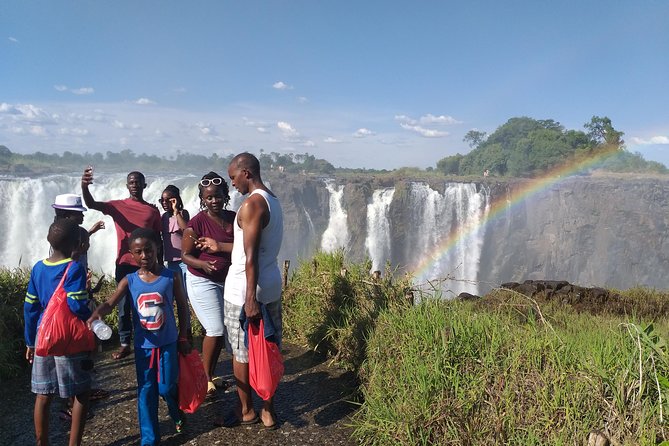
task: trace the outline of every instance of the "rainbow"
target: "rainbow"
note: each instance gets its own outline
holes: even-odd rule
[[[472,224],[462,227],[455,228],[437,245],[430,251],[425,253],[422,260],[413,270],[413,277],[430,280],[441,279],[426,277],[433,265],[446,255],[461,242],[484,228],[511,208],[539,193],[566,180],[573,175],[596,167],[617,153],[619,149],[616,145],[600,150],[595,154],[587,157],[581,157],[571,160],[552,169],[540,177],[528,180],[510,194],[491,203],[488,211],[476,225]]]

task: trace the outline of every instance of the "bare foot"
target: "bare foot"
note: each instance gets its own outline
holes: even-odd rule
[[[130,346],[121,346],[119,350],[116,352],[112,354],[113,359],[118,360],[124,358],[132,353]]]
[[[277,417],[276,414],[272,411],[267,410],[263,408],[260,413],[260,418],[265,428],[270,429],[274,429],[278,427]]]

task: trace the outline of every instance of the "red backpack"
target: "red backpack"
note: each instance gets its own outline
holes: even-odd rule
[[[67,267],[59,284],[50,299],[45,310],[38,328],[35,354],[39,356],[64,356],[94,350],[96,345],[95,336],[84,321],[77,317],[70,309],[67,303],[67,293],[64,287],[64,282],[72,262],[70,262]]]

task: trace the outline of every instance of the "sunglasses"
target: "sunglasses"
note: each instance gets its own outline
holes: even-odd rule
[[[214,178],[212,179],[204,179],[200,180],[199,184],[203,187],[207,187],[213,184],[217,186],[222,184],[223,180],[222,178]]]

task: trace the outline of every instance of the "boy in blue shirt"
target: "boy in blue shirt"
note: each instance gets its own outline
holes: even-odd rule
[[[58,393],[61,398],[73,397],[72,419],[69,446],[81,445],[88,404],[93,364],[88,352],[64,356],[39,356],[35,354],[37,331],[42,315],[64,274],[66,275],[63,285],[67,295],[67,303],[70,310],[81,319],[86,321],[92,312],[88,307],[88,293],[86,289],[86,270],[80,263],[72,260],[71,254],[79,244],[79,228],[76,222],[69,220],[58,220],[50,226],[47,238],[52,248],[51,256],[35,264],[32,270],[24,303],[26,358],[32,365],[31,389],[36,395],[34,414],[34,422],[37,445],[49,444],[49,411],[53,395]]]
[[[120,281],[115,292],[107,301],[96,308],[88,321],[89,325],[95,320],[110,313],[127,293],[132,302],[135,337],[135,359],[138,388],[138,415],[142,446],[153,446],[160,443],[160,435],[158,417],[158,395],[162,396],[167,404],[169,413],[175,424],[177,432],[182,432],[185,420],[184,415],[179,409],[177,384],[179,370],[177,352],[184,354],[190,353],[190,315],[180,275],[162,266],[157,257],[158,249],[157,237],[154,231],[141,227],[132,232],[129,239],[129,250],[139,267],[136,272],[129,274]],[[178,332],[174,312],[175,301],[177,306],[179,325]]]

